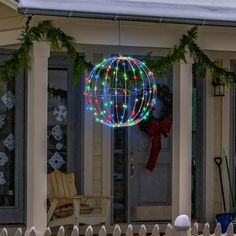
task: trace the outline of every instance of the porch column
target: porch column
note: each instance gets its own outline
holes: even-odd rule
[[[184,214],[188,215],[191,219],[191,171],[192,149],[192,62],[189,57],[187,63],[183,62],[174,65],[173,78],[173,132],[172,167],[172,219],[173,223],[177,215]]]
[[[50,54],[50,46],[48,42],[33,43],[33,45],[31,56],[30,70],[28,71],[27,112],[27,230],[34,225],[38,235],[41,235],[47,226],[47,207],[46,203],[47,197],[47,110],[48,66],[48,58]]]

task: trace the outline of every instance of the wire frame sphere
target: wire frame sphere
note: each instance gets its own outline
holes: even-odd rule
[[[96,121],[110,127],[126,127],[135,125],[144,119],[148,119],[147,118],[156,101],[156,92],[157,88],[153,74],[145,64],[145,63],[134,58],[122,56],[116,56],[104,60],[95,66],[86,79],[85,92],[84,92],[87,102],[87,109],[93,113]]]

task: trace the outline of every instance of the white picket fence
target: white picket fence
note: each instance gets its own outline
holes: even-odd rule
[[[190,222],[188,216],[182,215],[176,218],[174,225],[168,224],[165,231],[165,236],[199,236],[198,228],[198,224],[196,222],[191,229],[190,226]],[[210,233],[210,226],[207,222],[203,229],[201,236],[233,236],[234,234],[233,224],[230,223],[225,234],[222,234],[221,230],[221,226],[219,223],[217,224],[213,234]],[[134,236],[133,227],[130,223],[125,232],[121,232],[121,228],[117,223],[114,228],[112,236],[120,236],[125,233],[128,236]],[[62,225],[59,229],[56,236],[63,236],[67,235],[74,236],[80,236],[79,228],[75,225],[73,228],[72,232],[65,232],[65,229]],[[160,229],[157,223],[153,228],[151,236],[160,236]],[[33,226],[29,231],[26,231],[25,236],[35,236],[39,235]],[[146,236],[147,232],[146,228],[144,224],[142,224],[138,233],[139,236]],[[93,230],[92,226],[88,226],[85,232],[84,236],[93,236]],[[106,231],[106,227],[102,225],[99,231],[98,236],[104,236],[108,235]],[[23,236],[23,232],[21,228],[18,228],[14,234],[14,236]],[[0,234],[0,236],[9,236],[7,228],[3,228]],[[47,228],[43,234],[43,236],[51,236],[52,234],[50,228]]]

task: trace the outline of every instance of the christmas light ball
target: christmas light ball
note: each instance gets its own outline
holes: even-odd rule
[[[143,62],[131,57],[119,56],[115,56],[104,60],[100,63],[94,66],[94,67],[86,79],[85,90],[84,94],[87,101],[87,109],[93,113],[96,121],[110,127],[126,127],[135,125],[147,118],[156,101],[156,92],[157,88],[153,74]]]

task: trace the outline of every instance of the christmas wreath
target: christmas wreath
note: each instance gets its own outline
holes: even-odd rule
[[[152,145],[151,150],[149,155],[149,159],[147,163],[146,168],[152,172],[155,167],[156,163],[159,153],[161,149],[161,134],[165,137],[167,137],[170,131],[171,127],[172,119],[171,121],[172,105],[172,94],[168,87],[164,85],[157,85],[157,97],[158,103],[161,107],[160,113],[158,118],[154,116],[153,112],[155,108],[152,109],[147,119],[140,122],[138,125],[141,131],[142,131],[150,137],[152,138]]]

